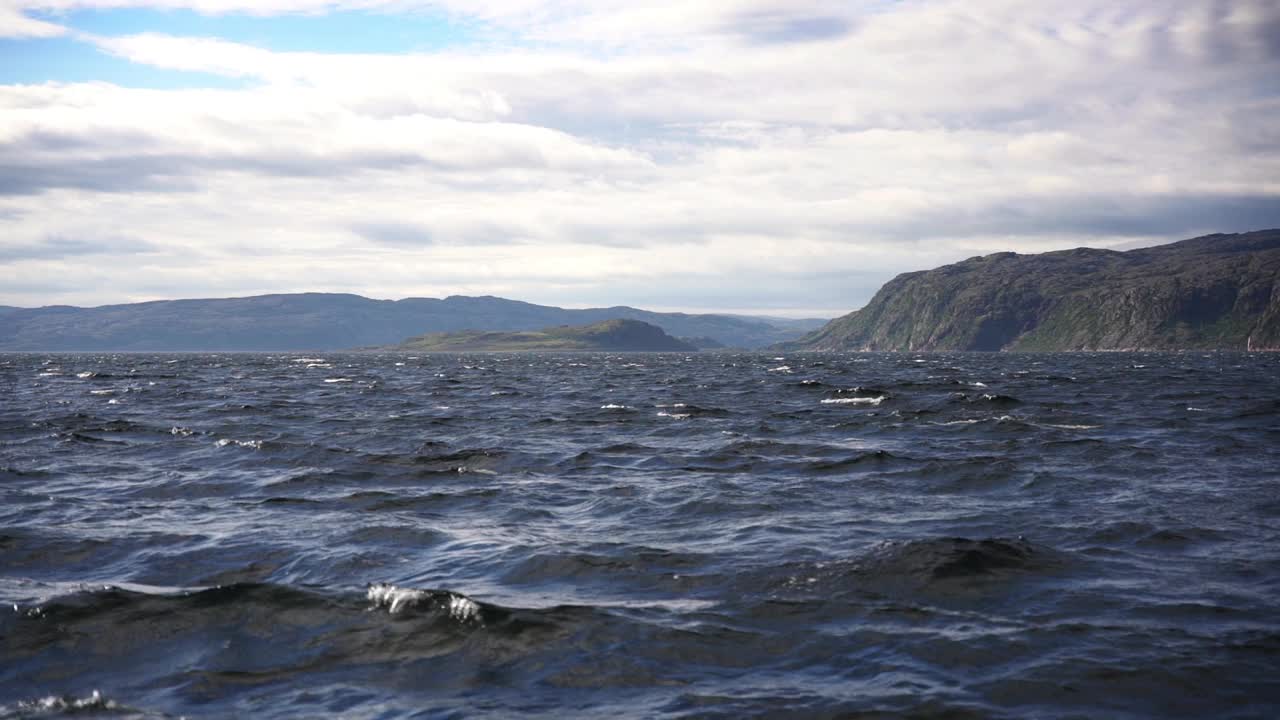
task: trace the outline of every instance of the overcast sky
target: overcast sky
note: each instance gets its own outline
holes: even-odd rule
[[[303,291],[353,292],[380,298],[489,294],[564,306],[630,304],[649,308],[832,316],[856,308],[893,275],[997,251],[1037,252],[1085,245],[1120,248],[1280,225],[1280,7],[1274,0],[844,0],[650,0],[0,0],[0,304],[35,306]]]

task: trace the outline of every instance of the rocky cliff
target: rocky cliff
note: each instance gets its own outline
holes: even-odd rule
[[[974,258],[928,271],[902,274],[885,285],[864,308],[836,319],[799,340],[781,345],[782,349],[912,351],[996,350],[1051,351],[1153,349],[1245,349],[1251,337],[1253,347],[1280,348],[1280,229],[1241,234],[1206,236],[1165,245],[1124,252],[1084,249],[1028,255],[1007,252]]]

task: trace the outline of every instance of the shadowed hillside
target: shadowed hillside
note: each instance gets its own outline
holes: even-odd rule
[[[493,297],[410,298],[396,301],[376,300],[349,294],[304,293],[218,299],[184,299],[86,308],[58,306],[0,311],[0,350],[37,351],[259,351],[328,350],[398,343],[405,338],[426,333],[471,330],[520,331],[563,325],[583,325],[617,318],[638,320],[657,326],[673,336],[698,338],[705,347],[723,346],[757,348],[799,337],[808,329],[786,319],[734,317],[708,314],[658,313],[627,307],[567,309]]]
[[[689,343],[673,338],[654,325],[634,320],[616,319],[584,326],[561,326],[534,331],[433,333],[409,339],[398,345],[379,349],[430,352],[497,351],[638,351],[644,352],[673,351],[696,351],[697,347]]]
[[[1001,253],[971,259],[932,270],[902,274],[885,285],[867,305],[782,348],[800,350],[865,350],[896,351],[1011,350],[1038,351],[1218,348],[1243,350],[1251,337],[1254,347],[1280,347],[1280,229],[1232,235],[1213,235],[1127,252],[1081,249],[1032,255]]]

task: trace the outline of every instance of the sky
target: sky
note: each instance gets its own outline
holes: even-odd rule
[[[1269,0],[844,0],[218,0],[0,0],[0,306],[92,305],[160,299],[326,290],[389,298],[487,294],[569,307],[627,304],[651,309],[831,317],[862,306],[892,276],[998,251],[1032,253],[1083,246],[1124,249],[1213,233],[1280,227],[1280,3]]]

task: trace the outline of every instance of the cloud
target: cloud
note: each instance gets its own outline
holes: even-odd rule
[[[848,309],[891,275],[998,250],[1038,251],[1085,245],[1104,247],[1280,224],[1280,139],[1271,120],[1280,104],[1279,8],[1272,2],[1089,0],[1064,5],[1000,0],[823,3],[734,0],[722,3],[514,0],[407,2],[61,0],[41,3],[40,23],[76,7],[188,7],[203,13],[436,12],[479,24],[490,36],[473,44],[399,55],[279,52],[214,37],[181,37],[153,31],[123,36],[73,36],[113,56],[145,66],[234,77],[240,88],[145,90],[91,82],[0,86],[0,215],[6,219],[7,270],[84,279],[35,300],[343,288],[382,297],[488,293],[554,302],[733,308],[769,306]],[[121,236],[151,244],[145,254],[56,252],[47,239]],[[0,302],[32,301],[5,281]]]
[[[60,36],[65,34],[69,31],[61,25],[33,18],[23,12],[23,8],[13,6],[7,3],[0,3],[0,38],[43,38]]]
[[[77,257],[101,255],[134,255],[154,252],[159,248],[151,243],[128,237],[112,237],[89,239],[74,237],[51,236],[38,243],[10,245],[0,245],[0,263],[34,260],[58,260]]]
[[[0,87],[0,105],[11,108],[0,121],[0,194],[30,194],[57,187],[111,192],[192,190],[211,174],[232,173],[288,177],[345,177],[366,172],[413,172],[455,176],[461,186],[475,181],[467,174],[486,174],[502,182],[523,183],[519,173],[633,175],[647,173],[652,163],[639,152],[596,144],[550,128],[499,122],[480,123],[418,114],[386,116],[365,114],[330,95],[315,90],[175,91],[131,90],[112,86],[32,87]]]
[[[729,31],[741,35],[748,43],[761,45],[810,42],[838,39],[852,32],[854,25],[849,19],[835,16],[821,16],[797,17],[777,12],[755,12],[734,18],[725,28]]]

